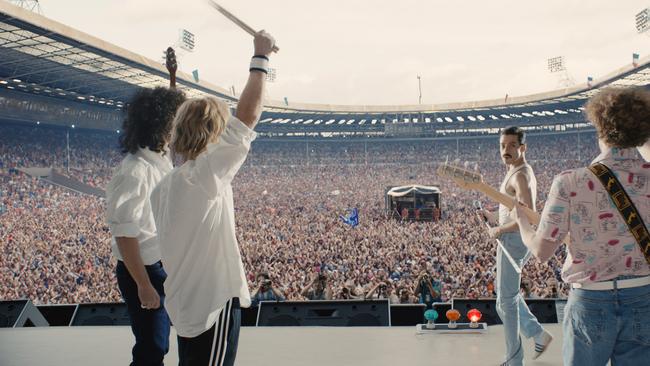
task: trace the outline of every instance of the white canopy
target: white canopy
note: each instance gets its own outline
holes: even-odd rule
[[[434,186],[410,185],[405,185],[407,186],[394,187],[386,193],[390,196],[395,197],[399,197],[407,195],[414,191],[418,194],[438,194],[441,192],[439,188]]]

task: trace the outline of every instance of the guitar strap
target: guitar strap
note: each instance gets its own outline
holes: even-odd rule
[[[650,236],[648,230],[634,204],[621,184],[614,174],[608,167],[601,163],[594,163],[588,168],[600,181],[606,190],[639,246],[641,251],[645,257],[649,265],[650,263]]]

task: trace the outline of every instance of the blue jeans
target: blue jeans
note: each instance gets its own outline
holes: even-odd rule
[[[650,364],[650,285],[640,287],[600,291],[576,289],[571,291],[565,310],[565,315],[563,324],[564,340],[563,348],[564,358],[564,365],[577,366],[595,366],[606,365],[609,359],[612,366],[622,365],[627,366],[646,365]]]
[[[127,306],[131,324],[132,331],[135,337],[135,344],[132,349],[133,360],[131,366],[149,365],[153,366],[163,365],[163,359],[169,348],[170,321],[164,306],[165,295],[163,285],[167,275],[160,261],[152,265],[145,266],[151,283],[160,296],[160,308],[152,310],[141,308],[137,285],[133,279],[122,261],[118,261],[116,272],[118,286]]]
[[[506,355],[505,359],[509,365],[523,365],[523,358],[524,354],[519,333],[521,332],[527,339],[540,334],[543,330],[542,326],[528,308],[520,292],[521,275],[517,272],[499,246],[497,252],[497,280],[496,284],[497,296],[497,311],[504,327],[506,350]],[[499,240],[520,268],[524,266],[530,257],[530,253],[522,241],[519,233],[504,233]]]

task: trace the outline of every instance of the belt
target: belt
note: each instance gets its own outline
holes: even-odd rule
[[[616,288],[619,289],[631,288],[643,286],[650,285],[650,276],[646,276],[642,277],[636,278],[608,281],[598,282],[583,284],[577,283],[572,283],[571,286],[573,289],[594,290],[612,290],[615,288],[614,284],[616,284]]]

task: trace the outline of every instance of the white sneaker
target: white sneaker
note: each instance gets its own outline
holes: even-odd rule
[[[540,335],[534,337],[535,346],[535,350],[534,354],[532,358],[534,360],[541,356],[548,348],[553,339],[553,336],[549,332],[544,329]]]

